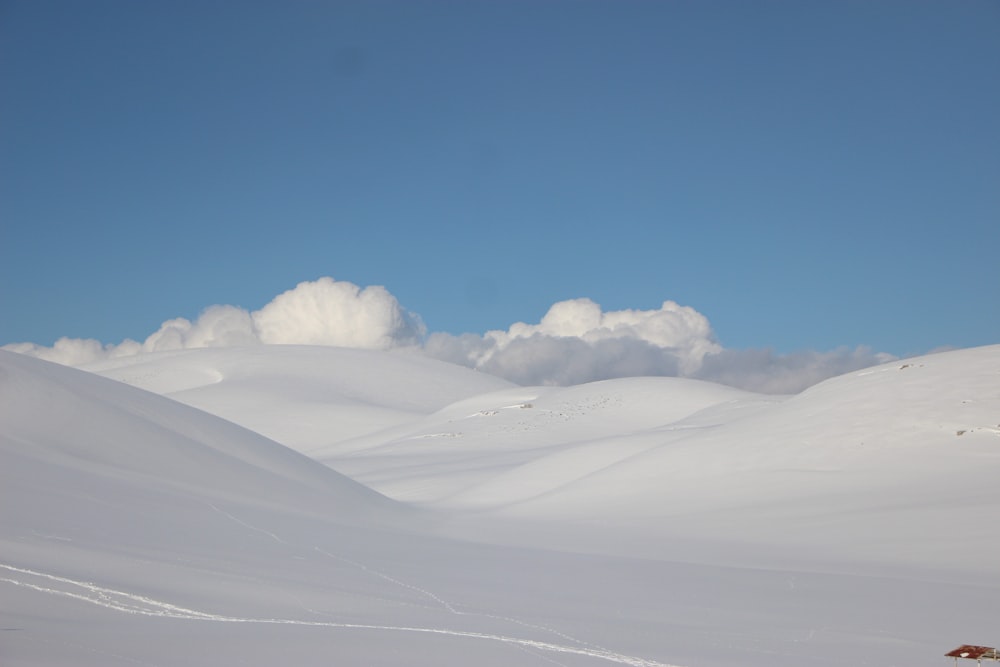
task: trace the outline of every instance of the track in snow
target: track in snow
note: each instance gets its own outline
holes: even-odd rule
[[[552,634],[563,640],[598,651],[609,652],[604,648],[578,639],[551,628],[525,622],[514,618],[479,612],[468,612],[460,610],[456,605],[442,598],[430,590],[405,582],[367,565],[330,552],[317,546],[313,546],[314,551],[326,557],[349,565],[371,576],[381,579],[401,588],[416,592],[450,613],[459,616],[472,616],[499,620]],[[206,503],[214,510],[234,522],[252,531],[260,533],[283,545],[290,546],[294,545],[276,534],[246,521],[211,503]]]
[[[635,667],[677,667],[668,664],[618,653],[600,648],[575,647],[509,636],[429,627],[375,625],[274,618],[248,618],[213,614],[192,609],[148,597],[42,572],[0,563],[0,569],[8,571],[8,576],[0,576],[0,582],[26,588],[47,594],[78,600],[123,613],[164,618],[214,622],[289,625],[346,629],[435,634],[499,642],[548,652],[579,655]]]

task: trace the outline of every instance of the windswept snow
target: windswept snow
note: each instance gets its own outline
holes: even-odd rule
[[[0,665],[154,665],[679,665],[712,667],[857,664],[924,665],[961,642],[996,645],[1000,539],[994,529],[1000,500],[1000,345],[895,362],[834,378],[795,396],[778,397],[677,378],[629,378],[569,387],[523,387],[414,354],[303,347],[257,346],[164,353],[107,361],[84,372],[0,351]]]

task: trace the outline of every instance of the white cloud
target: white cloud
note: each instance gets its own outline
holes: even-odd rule
[[[627,310],[603,312],[600,306],[589,299],[582,298],[555,303],[538,324],[515,323],[506,331],[489,331],[481,338],[468,335],[457,337],[437,333],[428,339],[425,350],[430,356],[474,367],[522,384],[574,384],[607,378],[641,375],[671,375],[688,374],[699,368],[704,356],[720,350],[707,319],[692,308],[667,301],[657,310]]]
[[[99,341],[92,339],[74,339],[63,337],[56,341],[52,347],[39,346],[33,343],[15,343],[2,346],[2,349],[70,366],[83,364],[100,359],[134,355],[142,350],[140,344],[134,341],[127,339],[118,345],[102,345]]]
[[[259,342],[253,325],[252,315],[245,310],[234,306],[217,306],[208,307],[193,324],[185,318],[177,318],[163,323],[158,331],[149,336],[142,345],[142,351],[147,352],[208,347],[228,347],[255,344]]]
[[[103,345],[96,340],[61,338],[51,348],[28,343],[4,345],[4,349],[68,365],[80,365],[98,360],[150,352],[209,347],[229,347],[264,343],[328,345],[372,349],[386,349],[419,345],[424,333],[424,327],[418,316],[406,312],[385,288],[377,286],[362,289],[351,283],[325,277],[313,282],[304,282],[278,296],[260,310],[253,312],[231,305],[216,305],[208,308],[193,322],[181,317],[166,321],[142,343],[127,340],[118,345]]]
[[[675,376],[680,375],[681,357],[669,348],[661,348],[643,340],[627,337],[620,337],[590,341],[576,337],[556,337],[536,334],[529,337],[516,339],[484,361],[478,368],[521,384],[568,385],[619,377],[658,375]]]
[[[602,312],[601,307],[589,299],[581,298],[555,303],[537,325],[515,323],[507,332],[491,331],[485,336],[495,342],[494,353],[504,350],[514,341],[538,335],[555,338],[577,338],[589,343],[613,340],[644,342],[657,349],[671,350],[684,372],[698,368],[704,355],[721,349],[716,342],[707,318],[692,308],[679,305],[666,300],[658,310],[627,310]]]
[[[7,344],[4,349],[70,365],[147,352],[206,347],[225,347],[260,344],[311,344],[382,350],[420,347],[430,357],[477,369],[525,385],[569,385],[610,378],[648,375],[692,377],[768,393],[793,393],[829,377],[890,360],[890,356],[863,348],[777,355],[768,350],[726,350],[717,341],[707,318],[692,308],[666,300],[658,309],[603,311],[601,306],[586,297],[555,303],[537,324],[515,323],[507,330],[488,331],[484,335],[435,333],[425,339],[425,328],[419,317],[405,310],[391,293],[381,286],[362,287],[327,277],[301,283],[254,312],[228,305],[210,306],[193,322],[183,318],[169,320],[140,344],[129,339],[117,345],[103,345],[95,340],[61,338],[50,348],[28,343]]]
[[[396,347],[419,345],[425,332],[423,324],[418,317],[405,311],[394,297],[382,286],[372,286],[362,289],[352,283],[334,280],[327,277],[313,282],[304,282],[277,297],[259,311],[253,313],[253,321],[261,342],[273,344],[308,344],[373,349],[388,349]]]
[[[656,310],[627,310],[603,312],[599,305],[588,299],[575,299],[554,304],[538,324],[515,323],[506,331],[490,331],[481,337],[469,334],[457,337],[441,333],[430,335],[423,350],[431,357],[472,367],[524,385],[566,385],[619,377],[642,376],[678,376],[702,379],[765,393],[795,393],[826,378],[887,361],[895,357],[861,347],[854,350],[842,349],[829,352],[807,351],[780,356],[769,350],[726,350],[717,341],[707,318],[692,308],[666,301]]]

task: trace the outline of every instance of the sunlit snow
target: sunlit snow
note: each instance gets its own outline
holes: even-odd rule
[[[944,664],[943,653],[962,643],[996,645],[1000,637],[995,604],[1000,595],[1000,345],[956,351],[890,363],[835,377],[794,396],[763,395],[685,378],[627,378],[566,387],[520,387],[490,375],[405,352],[255,344],[244,348],[193,349],[108,359],[79,370],[0,350],[0,665],[680,665],[692,667]]]

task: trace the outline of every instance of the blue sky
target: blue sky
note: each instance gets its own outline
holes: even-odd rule
[[[433,332],[475,333],[538,321],[554,302],[586,296],[607,309],[654,309],[669,299],[703,313],[726,348],[770,348],[782,352],[864,345],[897,355],[1000,342],[1000,3],[986,1],[734,2],[541,1],[367,2],[181,0],[174,2],[6,0],[0,11],[0,344],[27,341],[49,346],[57,337],[142,340],[170,317],[193,317],[212,303],[258,309],[299,282],[329,276],[362,286],[382,285]]]

